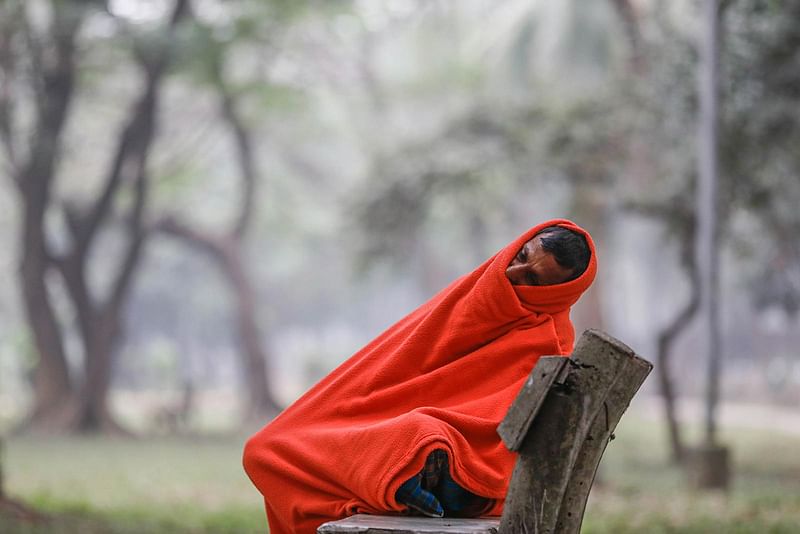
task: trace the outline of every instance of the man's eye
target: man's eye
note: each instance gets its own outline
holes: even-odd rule
[[[523,249],[519,251],[517,255],[517,259],[522,262],[524,262],[526,258],[526,255],[524,249]]]

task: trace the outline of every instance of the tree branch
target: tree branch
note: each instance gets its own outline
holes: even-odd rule
[[[634,73],[640,73],[644,65],[644,54],[642,48],[643,44],[638,17],[635,7],[630,0],[611,0],[622,21],[631,50],[630,61],[631,68]]]
[[[237,154],[237,159],[241,184],[239,212],[230,234],[237,239],[242,239],[253,218],[257,172],[252,150],[251,135],[237,111],[235,105],[235,99],[223,77],[221,65],[216,65],[215,83],[220,99],[220,107],[222,115],[232,132]]]
[[[146,83],[141,96],[130,112],[128,121],[119,137],[116,150],[105,179],[103,189],[86,216],[81,221],[79,234],[75,235],[76,241],[76,254],[85,255],[102,222],[109,212],[114,198],[125,176],[126,167],[132,159],[137,159],[145,149],[144,144],[149,143],[153,125],[152,115],[155,108],[155,91],[160,78],[147,75]]]
[[[670,370],[670,363],[673,344],[681,333],[690,325],[691,321],[699,309],[700,303],[700,274],[698,270],[691,230],[687,230],[681,238],[681,264],[689,278],[690,286],[689,299],[685,305],[657,335],[657,352],[658,374],[666,415],[673,460],[678,464],[685,459],[685,449],[675,407],[675,399],[676,395]]]
[[[625,209],[641,215],[658,219],[673,231],[679,242],[680,264],[689,279],[689,299],[666,326],[659,331],[657,337],[657,369],[667,423],[672,458],[675,463],[681,463],[685,457],[685,449],[680,426],[677,419],[675,404],[676,394],[672,377],[670,373],[670,363],[673,345],[680,335],[689,325],[699,309],[700,303],[700,273],[698,269],[694,245],[695,217],[689,203],[677,197],[665,203],[646,201],[630,201],[624,204]]]
[[[128,223],[128,247],[121,264],[120,271],[112,286],[111,293],[105,307],[109,311],[120,309],[129,288],[140,257],[143,246],[148,234],[144,228],[143,221],[144,208],[146,204],[149,183],[146,172],[146,163],[148,158],[149,148],[142,153],[138,162],[139,169],[135,187],[135,198]]]
[[[149,183],[147,169],[147,164],[154,136],[159,93],[165,70],[171,55],[171,45],[175,28],[189,12],[189,0],[177,0],[169,23],[165,48],[153,64],[145,65],[147,80],[145,91],[136,109],[140,113],[131,120],[131,129],[124,132],[130,136],[127,141],[121,142],[131,151],[126,153],[134,181],[135,196],[127,224],[128,246],[104,309],[108,312],[116,314],[124,301],[140,259],[143,246],[148,234],[143,225],[144,212],[148,197]],[[95,216],[104,217],[111,201],[107,201],[104,207],[96,206],[97,210]],[[127,165],[119,169],[117,180],[123,173]]]
[[[31,27],[25,7],[22,7],[23,15],[20,20],[20,29],[26,44],[26,48],[31,66],[31,87],[36,105],[37,109],[45,107],[46,96],[44,92],[42,80],[44,69],[42,59],[42,48]]]
[[[28,24],[28,19],[24,15],[19,22],[25,36],[34,71],[31,76],[36,94],[35,105],[35,125],[31,135],[30,148],[26,162],[20,167],[18,180],[21,193],[29,199],[39,195],[47,203],[60,148],[60,139],[72,99],[75,74],[75,37],[81,22],[83,11],[79,10],[66,16],[63,9],[58,8],[54,10],[54,18],[50,32],[54,37],[50,47],[53,56],[50,61],[44,61],[42,51]]]
[[[221,236],[197,231],[174,216],[166,216],[158,222],[155,229],[165,234],[170,235],[203,252],[219,267],[221,273],[229,284],[233,295],[243,359],[243,367],[250,395],[249,411],[251,415],[267,413],[273,415],[282,409],[272,395],[266,376],[265,362],[267,358],[260,330],[256,318],[256,295],[241,258],[240,242],[235,236],[230,234]]]
[[[201,232],[192,227],[176,215],[169,214],[158,220],[153,227],[153,231],[174,237],[184,241],[191,245],[210,257],[215,261],[220,261],[224,247],[221,239],[217,237]]]
[[[140,160],[146,156],[153,133],[157,93],[165,69],[171,56],[171,46],[176,25],[189,13],[189,0],[176,0],[175,5],[167,28],[164,48],[152,59],[140,56],[146,80],[141,96],[131,110],[128,120],[119,137],[116,150],[105,179],[102,192],[94,203],[84,221],[80,235],[76,236],[78,253],[85,255],[102,222],[109,214],[114,197],[121,184],[126,178],[126,171],[130,160]],[[133,171],[133,176],[143,176],[140,171]],[[140,166],[134,162],[135,168]]]
[[[86,285],[85,272],[74,256],[58,256],[51,259],[52,263],[60,273],[70,297],[75,312],[77,316],[81,337],[84,344],[88,343],[91,337],[92,324],[94,323],[96,310]]]
[[[21,227],[21,253],[19,274],[28,321],[39,358],[36,368],[35,406],[32,417],[46,423],[65,416],[65,408],[69,401],[71,384],[63,343],[63,332],[45,279],[54,262],[47,245],[44,218],[51,201],[51,190],[55,175],[64,127],[72,100],[76,67],[75,62],[75,38],[85,10],[74,5],[75,10],[67,13],[60,3],[53,2],[53,14],[51,24],[44,33],[41,44],[33,34],[23,7],[18,21],[17,29],[23,37],[31,68],[29,75],[33,88],[32,108],[33,122],[25,160],[18,165],[16,176],[22,201],[23,221]]]
[[[0,141],[3,145],[8,160],[12,170],[10,174],[16,185],[20,186],[15,146],[14,129],[14,123],[15,97],[13,85],[15,76],[15,60],[13,52],[13,45],[16,35],[16,24],[23,15],[23,11],[18,4],[2,3],[0,7]]]

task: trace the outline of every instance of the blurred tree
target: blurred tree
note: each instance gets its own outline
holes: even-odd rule
[[[695,213],[691,210],[695,170],[689,158],[673,158],[673,154],[683,151],[691,153],[684,121],[691,124],[692,116],[684,110],[694,109],[695,87],[684,82],[693,79],[692,64],[684,60],[681,52],[690,48],[684,39],[678,39],[669,47],[661,46],[658,35],[682,36],[659,7],[644,16],[630,2],[615,0],[614,4],[624,24],[631,49],[629,66],[622,80],[632,113],[623,115],[628,124],[625,160],[630,161],[621,206],[627,212],[653,219],[661,225],[664,241],[674,241],[678,249],[678,262],[688,281],[688,295],[685,301],[656,333],[656,370],[663,402],[671,459],[677,465],[684,460],[686,449],[676,407],[676,388],[672,374],[673,345],[690,325],[700,306],[700,284],[695,245]],[[680,117],[680,121],[670,120],[666,117]]]
[[[222,229],[214,228],[205,221],[199,209],[187,213],[170,207],[160,215],[154,226],[157,230],[204,254],[216,266],[229,287],[232,299],[242,375],[247,389],[245,417],[259,421],[277,414],[283,408],[276,399],[268,370],[270,331],[261,311],[272,306],[258,301],[259,291],[247,260],[248,235],[256,222],[258,199],[264,200],[264,176],[258,169],[258,133],[254,124],[259,112],[286,105],[286,92],[295,96],[303,91],[297,86],[287,87],[271,79],[269,74],[277,59],[291,62],[293,54],[302,55],[305,42],[286,44],[287,38],[298,27],[316,23],[315,16],[325,20],[348,8],[348,1],[328,2],[271,0],[240,2],[228,5],[219,4],[214,17],[195,16],[191,35],[183,49],[181,69],[197,92],[213,91],[218,103],[217,110],[229,137],[233,141],[238,199],[233,205],[231,220],[222,224]],[[237,76],[237,66],[254,61],[258,72]],[[286,147],[301,165],[308,165],[293,147]],[[324,59],[303,56],[305,60],[325,63]],[[251,114],[247,116],[242,110],[249,102]],[[274,255],[268,258],[277,264],[280,259]],[[320,55],[318,50],[312,50],[314,56]],[[253,100],[261,100],[256,108]],[[198,188],[196,180],[191,187]],[[210,174],[218,175],[215,168]]]
[[[667,323],[660,328],[656,335],[656,358],[661,396],[663,401],[671,459],[676,465],[684,461],[686,448],[681,427],[678,421],[676,405],[677,390],[671,371],[671,358],[675,342],[691,323],[700,306],[700,287],[699,272],[696,259],[695,237],[696,229],[694,213],[688,209],[692,204],[691,198],[674,197],[664,203],[635,200],[629,200],[625,206],[626,210],[659,221],[664,227],[665,240],[673,240],[677,242],[680,267],[688,278],[689,285],[688,298]]]
[[[773,306],[796,318],[800,307],[800,220],[800,178],[800,114],[800,56],[796,53],[800,46],[800,28],[795,22],[800,15],[800,3],[786,0],[743,0],[724,3],[725,12],[723,22],[721,89],[722,102],[720,147],[723,206],[731,204],[730,214],[722,212],[731,222],[723,233],[737,252],[754,261],[749,289],[758,308]]]
[[[800,228],[796,209],[789,208],[800,203],[797,144],[800,125],[798,118],[798,61],[795,52],[800,41],[800,32],[789,21],[800,13],[793,2],[748,1],[719,3],[721,21],[720,118],[719,232],[722,246],[733,250],[738,263],[749,264],[751,297],[757,306],[776,306],[793,315],[797,310],[800,264],[796,235]],[[625,204],[637,213],[660,220],[667,238],[679,243],[679,262],[689,281],[688,299],[657,335],[658,363],[673,459],[682,460],[684,445],[673,402],[677,390],[669,375],[670,354],[675,341],[688,325],[699,306],[700,290],[696,253],[693,246],[697,227],[694,215],[685,207],[693,205],[697,175],[692,155],[697,99],[693,73],[697,67],[696,36],[688,32],[681,18],[687,13],[667,14],[663,6],[657,6],[642,19],[651,26],[642,32],[645,70],[634,85],[636,98],[629,100],[641,110],[634,129],[641,145],[659,148],[645,152],[653,170],[643,175],[650,186],[629,194]]]
[[[73,101],[80,63],[79,31],[89,12],[98,7],[96,3],[54,0],[34,3],[4,2],[4,39],[0,42],[4,82],[0,107],[0,127],[12,178],[20,194],[23,208],[20,273],[28,320],[39,356],[35,379],[35,404],[28,425],[42,429],[76,429],[87,431],[118,428],[106,406],[113,365],[113,355],[122,333],[122,312],[147,238],[143,218],[148,192],[148,157],[155,134],[159,93],[168,64],[174,29],[189,9],[188,0],[176,0],[162,38],[138,42],[135,50],[144,83],[117,140],[116,150],[99,191],[87,205],[59,199],[53,194],[67,118]],[[105,297],[88,282],[93,248],[102,230],[113,224],[114,206],[127,186],[133,196],[122,216],[126,243]],[[71,379],[64,348],[64,324],[57,318],[48,278],[54,267],[61,276],[75,314],[83,350],[83,373],[80,381]],[[47,229],[48,212],[62,210],[70,245],[57,248]],[[16,110],[30,105],[34,118],[25,153]],[[28,83],[33,102],[24,101]]]
[[[279,409],[267,381],[265,332],[257,317],[257,292],[245,262],[246,230],[252,226],[258,181],[253,135],[236,102],[247,91],[264,100],[269,89],[259,77],[269,69],[269,58],[281,55],[279,40],[295,17],[311,14],[307,2],[247,1],[231,3],[175,1],[167,28],[159,28],[157,19],[139,20],[143,13],[158,13],[132,4],[45,0],[35,2],[10,1],[2,4],[4,30],[0,39],[0,135],[8,168],[26,206],[25,233],[22,237],[24,294],[38,357],[36,368],[36,404],[29,423],[38,428],[77,428],[88,430],[117,427],[105,406],[114,367],[113,355],[123,335],[123,311],[151,230],[166,232],[210,254],[222,271],[233,293],[243,372],[249,390],[248,415],[261,417]],[[167,118],[159,106],[168,69],[195,76],[183,89],[200,96],[210,88],[218,94],[220,114],[233,139],[241,189],[238,211],[227,232],[209,231],[193,217],[175,210],[155,215],[147,204],[162,191],[151,191],[151,177],[162,180],[160,165],[148,162],[165,153],[173,160],[192,157],[170,139],[153,147],[159,120]],[[69,135],[66,125],[76,96],[112,81],[105,71],[120,55],[95,56],[98,43],[118,52],[132,46],[139,72],[123,72],[123,85],[135,87],[140,72],[142,88],[121,131],[102,185],[73,194],[58,191],[60,148]],[[65,348],[72,333],[71,314],[76,318],[78,338],[83,345],[77,374]],[[228,74],[242,64],[243,55],[249,55],[258,72],[244,83],[230,82]],[[31,129],[30,150],[24,150],[27,110],[33,110],[41,125]],[[118,237],[123,249],[111,268],[103,251]],[[39,97],[29,103],[24,86],[31,79]],[[336,12],[346,1],[325,4]],[[59,272],[63,287],[50,275]],[[66,295],[70,309],[60,305]],[[176,52],[180,61],[171,61]]]
[[[28,319],[40,360],[36,370],[34,419],[51,419],[53,413],[61,411],[70,399],[72,392],[60,328],[46,284],[46,276],[52,266],[45,238],[45,214],[48,207],[62,133],[74,89],[75,45],[76,35],[84,14],[82,8],[54,3],[49,40],[35,39],[25,4],[21,2],[4,2],[2,6],[2,51],[3,85],[0,103],[1,130],[8,163],[8,174],[20,194],[24,207],[24,221],[20,238],[20,280]],[[31,138],[28,156],[19,153],[15,122],[19,90],[15,85],[20,69],[25,68],[19,48],[30,49],[32,76],[36,110],[36,128]]]
[[[281,409],[272,392],[266,367],[267,353],[264,328],[259,326],[255,287],[244,258],[244,244],[248,230],[252,225],[259,176],[254,155],[253,137],[236,107],[236,93],[225,78],[224,67],[229,44],[214,38],[212,29],[197,22],[192,46],[202,50],[202,54],[192,54],[192,59],[200,64],[204,80],[212,86],[218,95],[220,113],[234,140],[240,190],[237,213],[228,229],[221,232],[205,229],[177,213],[166,213],[156,224],[156,229],[178,239],[208,255],[219,268],[222,274],[229,283],[234,300],[243,375],[248,388],[247,418],[259,419],[276,415]]]
[[[705,489],[727,489],[729,481],[728,449],[719,445],[717,429],[721,365],[720,293],[719,268],[720,247],[719,234],[719,155],[718,144],[719,120],[719,12],[717,0],[705,0],[702,9],[702,26],[700,31],[698,77],[699,81],[697,150],[698,164],[695,213],[697,258],[700,276],[702,330],[707,368],[705,404],[704,436],[702,446],[694,449],[691,458],[694,465],[690,465],[691,480],[698,486]]]

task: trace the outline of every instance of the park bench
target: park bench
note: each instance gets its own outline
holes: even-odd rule
[[[458,519],[358,514],[342,520],[325,523],[318,528],[318,534],[348,533],[445,534],[508,534],[537,533],[577,534],[580,530],[587,499],[601,458],[619,420],[652,368],[652,364],[638,356],[623,343],[600,331],[588,330],[581,335],[570,358],[549,356],[540,358],[497,430],[506,446],[518,456],[506,497],[503,515],[499,518]]]

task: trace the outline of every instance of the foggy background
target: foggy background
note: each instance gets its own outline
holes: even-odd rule
[[[697,2],[609,1],[216,1],[118,0],[62,3],[36,0],[0,3],[0,140],[0,251],[0,427],[14,448],[14,435],[199,435],[253,431],[387,327],[534,225],[554,217],[568,217],[591,232],[598,246],[599,274],[593,287],[572,310],[576,332],[600,327],[657,365],[630,410],[665,433],[658,373],[669,373],[677,399],[679,421],[700,420],[708,366],[693,298],[697,297],[696,216],[699,38],[705,30]],[[719,4],[719,303],[722,364],[720,418],[797,436],[800,395],[800,201],[798,3],[738,0]],[[8,492],[27,475],[15,474],[12,454]],[[51,313],[58,334],[39,323]],[[672,345],[659,354],[659,335]]]

